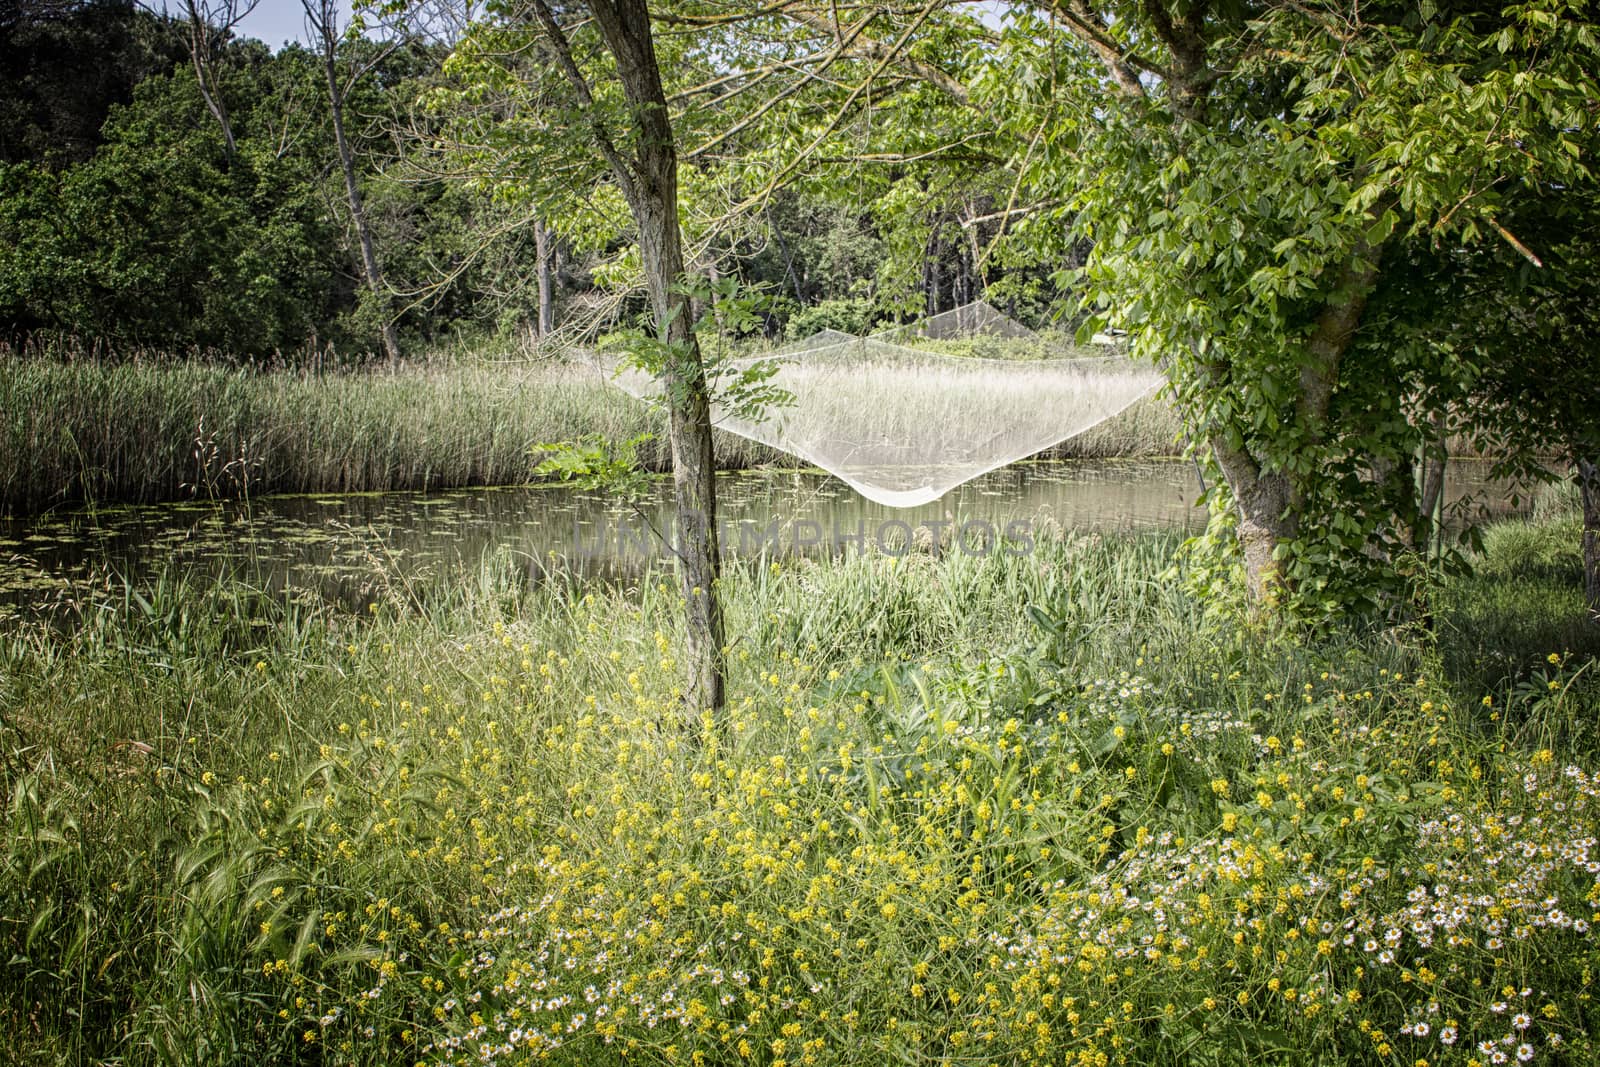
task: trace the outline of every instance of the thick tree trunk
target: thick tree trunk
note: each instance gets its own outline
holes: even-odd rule
[[[1600,626],[1600,465],[1595,462],[1596,458],[1579,458],[1577,465],[1583,515],[1582,550],[1585,584],[1586,605],[1590,621]]]
[[[1256,605],[1271,608],[1283,592],[1291,592],[1280,568],[1279,547],[1299,535],[1307,503],[1303,484],[1252,452],[1242,431],[1232,444],[1225,429],[1218,429],[1209,437],[1213,451],[1233,495],[1238,516],[1237,534],[1242,552],[1250,597]],[[1380,252],[1359,241],[1337,279],[1301,357],[1295,415],[1306,435],[1307,447],[1316,447],[1324,440],[1330,405],[1338,380],[1342,358],[1355,335],[1376,277]],[[1228,388],[1231,376],[1227,363],[1215,362],[1206,369],[1218,388]]]
[[[707,384],[687,295],[673,290],[685,272],[678,212],[677,156],[665,96],[654,51],[649,14],[644,0],[592,0],[591,11],[617,66],[617,72],[636,122],[637,154],[619,177],[637,225],[641,258],[661,338],[673,347],[663,375],[667,394],[676,509],[676,548],[685,607],[688,665],[686,701],[697,710],[719,712],[725,703],[724,629],[718,588],[719,562],[710,408]]]
[[[384,312],[381,328],[381,341],[389,360],[399,360],[400,352],[393,322],[388,313],[388,298],[361,192],[356,177],[353,151],[346,135],[344,120],[344,92],[339,80],[336,63],[336,41],[329,36],[323,43],[323,66],[329,89],[331,120],[340,167],[360,251],[364,276],[369,290]]]
[[[1293,539],[1298,531],[1298,513],[1292,505],[1295,495],[1288,477],[1280,472],[1265,472],[1245,448],[1230,445],[1225,435],[1218,433],[1211,438],[1213,452],[1232,493],[1238,517],[1237,536],[1243,557],[1249,597],[1255,605],[1271,607],[1282,592],[1283,583],[1276,554],[1279,545]]]

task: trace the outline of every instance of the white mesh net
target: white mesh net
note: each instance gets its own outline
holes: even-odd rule
[[[859,340],[856,335],[833,329],[824,329],[799,340],[790,342],[782,346],[779,351],[784,354],[792,354]]]
[[[985,301],[977,301],[930,316],[911,324],[891,327],[875,332],[872,337],[879,340],[901,343],[911,343],[918,339],[942,341],[973,337],[991,337],[1020,340],[1033,339],[1038,335],[1032,330],[1004,314]]]
[[[840,478],[870,500],[892,507],[912,507],[931,502],[967,480],[1042,451],[1084,432],[1157,389],[1164,382],[1159,370],[1116,356],[1076,359],[1010,361],[947,356],[881,340],[825,331],[766,356],[777,368],[768,383],[787,394],[788,404],[769,407],[756,419],[740,417],[714,401],[714,425],[796,456]],[[616,358],[594,357],[613,383],[639,398],[659,398],[660,382]],[[749,360],[729,364],[735,374],[757,361]]]

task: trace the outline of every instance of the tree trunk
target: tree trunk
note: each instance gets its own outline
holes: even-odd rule
[[[982,269],[981,245],[979,229],[976,222],[977,208],[975,204],[969,207],[969,217],[973,220],[967,229],[969,247],[971,288],[976,295],[969,296],[969,299],[987,298],[988,285]]]
[[[1433,420],[1434,448],[1426,449],[1420,461],[1420,488],[1418,508],[1418,530],[1413,539],[1413,548],[1421,555],[1428,556],[1442,544],[1442,509],[1448,462],[1448,445],[1442,418]]]
[[[1304,485],[1286,472],[1272,467],[1251,451],[1242,429],[1234,426],[1233,444],[1226,427],[1214,430],[1208,439],[1232,493],[1238,515],[1237,535],[1244,560],[1249,595],[1253,603],[1271,610],[1282,593],[1293,591],[1282,575],[1278,548],[1299,535],[1306,506]],[[1294,413],[1306,436],[1307,447],[1315,448],[1323,442],[1330,405],[1339,377],[1341,363],[1359,325],[1376,278],[1381,251],[1358,241],[1336,280],[1301,356]],[[1213,362],[1205,368],[1219,389],[1229,387],[1231,375],[1226,362]]]
[[[685,273],[678,213],[677,158],[667,103],[653,46],[649,14],[644,0],[592,0],[591,11],[613,57],[638,133],[635,157],[619,177],[637,226],[641,258],[661,340],[673,346],[662,376],[667,393],[676,511],[676,548],[685,607],[688,662],[686,700],[694,709],[719,713],[725,704],[724,628],[718,588],[719,562],[709,393],[687,296],[673,288]]]
[[[195,1],[190,0],[186,5],[190,54],[202,100],[208,111],[219,124],[225,144],[226,155],[230,161],[237,153],[236,143],[220,86],[214,80],[213,32]]]
[[[801,307],[805,306],[806,298],[802,285],[796,274],[794,263],[786,240],[782,231],[769,210],[766,217],[775,240],[784,261],[785,269],[797,302]]]
[[[551,251],[548,231],[537,218],[534,225],[537,283],[537,314],[536,337],[542,342],[553,330]]]
[[[708,249],[704,264],[707,278],[710,284],[710,290],[708,299],[713,317],[720,334],[726,330],[726,323],[718,295],[717,290],[721,277],[716,255]]]
[[[323,40],[323,63],[330,94],[331,123],[353,224],[357,235],[365,278],[369,290],[384,312],[381,327],[381,336],[386,355],[391,360],[399,360],[400,353],[393,322],[388,312],[388,298],[355,171],[353,151],[346,135],[344,117],[344,92],[339,80],[336,63],[336,41],[330,36]]]
[[[1214,454],[1231,491],[1238,516],[1237,536],[1243,557],[1249,597],[1253,604],[1269,608],[1277,602],[1284,585],[1276,555],[1278,546],[1293,539],[1298,531],[1298,511],[1293,505],[1294,495],[1289,477],[1281,472],[1265,472],[1245,448],[1232,446],[1224,433],[1216,433],[1210,439]]]
[[[1578,458],[1577,465],[1583,516],[1582,547],[1586,605],[1590,622],[1600,626],[1600,466],[1591,458]]]

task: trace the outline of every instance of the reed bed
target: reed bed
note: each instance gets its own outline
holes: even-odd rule
[[[648,469],[667,469],[662,415],[616,390],[587,368],[556,362],[433,361],[341,371],[242,367],[211,359],[177,359],[149,352],[111,360],[67,351],[0,349],[0,514],[22,515],[77,502],[138,502],[290,492],[374,492],[525,483],[538,462],[535,445],[597,434],[614,441],[655,434],[639,454]],[[1173,451],[1176,424],[1158,405],[1145,402],[1055,452],[1066,457],[1147,454]],[[725,470],[796,463],[783,453],[732,434],[717,433],[716,462]]]
[[[527,482],[538,460],[535,445],[591,434],[626,440],[661,429],[659,416],[579,369],[552,363],[437,363],[327,373],[233,367],[221,363],[139,358],[118,361],[34,359],[0,351],[0,510],[19,515],[76,500],[134,502],[288,492],[368,492]],[[719,442],[719,461],[734,468],[772,461],[776,455],[727,438]],[[665,451],[657,443],[642,450],[643,461],[661,467]]]

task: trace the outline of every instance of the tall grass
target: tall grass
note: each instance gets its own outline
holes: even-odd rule
[[[34,358],[0,351],[0,509],[20,514],[75,500],[144,501],[277,492],[357,492],[526,482],[538,460],[533,445],[595,433],[622,439],[659,431],[658,418],[648,409],[583,372],[557,364],[438,363],[318,374],[300,370],[242,368],[215,363],[140,357],[117,361]],[[733,439],[721,439],[719,460],[733,467],[776,458]],[[645,460],[660,465],[665,455],[659,445],[645,450]]]
[[[289,492],[368,492],[527,482],[538,460],[532,446],[596,433],[617,441],[655,433],[639,456],[649,468],[667,469],[662,416],[581,369],[557,363],[488,363],[463,360],[318,373],[302,369],[258,369],[145,352],[111,360],[61,347],[0,351],[0,514],[31,514],[59,504],[83,501],[134,502]],[[1173,426],[1158,413],[1146,411],[1098,429],[1081,442],[1084,455],[1169,450]],[[717,434],[717,463],[726,469],[795,462],[777,451],[733,435]]]
[[[430,585],[389,582],[360,618],[237,582],[204,585],[179,576],[83,591],[70,615],[0,634],[0,961],[0,1057],[25,1062],[394,1064],[446,1062],[451,1039],[484,1045],[509,1009],[505,1031],[567,1034],[554,1062],[678,1061],[698,1050],[708,1062],[879,1063],[914,1055],[961,1057],[980,1041],[985,1062],[1062,1059],[1132,1063],[1367,1062],[1453,1061],[1438,1040],[1405,1046],[1419,1022],[1498,1042],[1504,1031],[1588,1063],[1598,1027],[1582,970],[1598,957],[1590,934],[1547,920],[1555,901],[1573,917],[1593,878],[1556,863],[1595,823],[1595,790],[1552,760],[1594,764],[1595,668],[1555,647],[1481,691],[1477,674],[1448,674],[1460,619],[1427,633],[1357,634],[1307,645],[1243,628],[1213,629],[1171,576],[1173,537],[1042,539],[1033,555],[860,556],[835,563],[753,561],[728,573],[732,734],[708,738],[677,702],[675,583],[658,573],[622,589],[527,581],[526,563],[506,556]],[[1464,941],[1406,942],[1397,960],[1378,957],[1418,881],[1462,893]],[[1465,604],[1522,547],[1496,540],[1488,574],[1455,588]],[[637,1015],[638,1004],[704,1012],[689,1025]]]
[[[1534,522],[1506,521],[1491,524],[1482,531],[1484,554],[1471,579],[1447,583],[1441,591],[1439,621],[1445,664],[1454,676],[1469,680],[1476,688],[1487,689],[1525,676],[1551,650],[1569,651],[1588,656],[1600,656],[1600,628],[1588,618],[1583,590],[1582,513],[1576,484],[1569,481],[1541,487],[1534,497]]]

